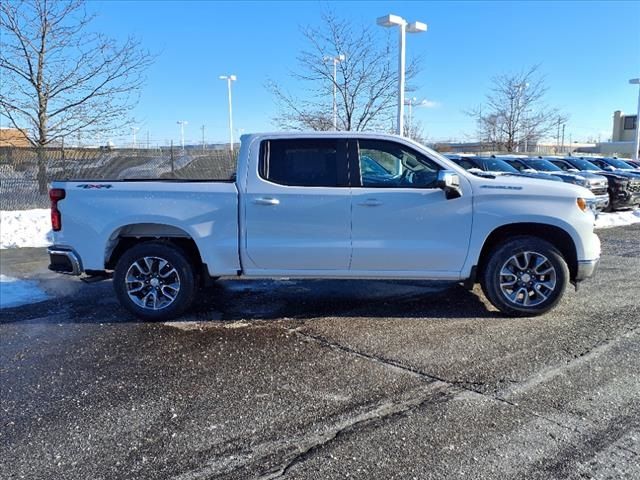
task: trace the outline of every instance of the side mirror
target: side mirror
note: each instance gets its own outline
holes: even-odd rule
[[[614,170],[615,172],[615,168],[611,166],[607,165],[605,168],[605,170],[613,172]]]
[[[457,173],[453,171],[449,170],[438,170],[437,187],[443,190],[447,199],[453,199],[458,198],[462,196],[462,191],[460,188],[460,179]]]
[[[576,173],[580,172],[579,171],[579,170],[575,168],[570,168],[566,170],[569,172]]]

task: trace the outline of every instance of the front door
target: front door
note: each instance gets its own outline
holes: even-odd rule
[[[462,268],[466,258],[471,233],[472,205],[470,185],[461,177],[462,197],[448,200],[442,190],[436,187],[438,171],[443,167],[433,160],[403,144],[385,140],[360,139],[355,147],[350,149],[352,156],[357,156],[359,167],[359,185],[353,185],[352,241],[353,247],[351,270],[363,273],[377,271],[383,276],[394,276],[394,272],[412,272],[415,277],[455,278]]]
[[[246,263],[244,267],[248,274],[279,274],[286,275],[289,271],[348,270],[351,251],[351,234],[350,230],[351,210],[350,189],[348,185],[346,140],[328,138],[312,139],[276,139],[262,141],[258,164],[249,165],[251,169],[257,169],[257,175],[252,172],[249,176],[247,192],[244,196],[245,218]]]

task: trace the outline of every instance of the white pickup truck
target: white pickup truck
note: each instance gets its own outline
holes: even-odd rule
[[[235,178],[222,181],[134,180],[53,182],[51,191],[54,244],[49,250],[51,270],[76,275],[113,275],[114,290],[123,306],[144,319],[168,319],[179,315],[191,306],[200,285],[219,277],[278,278],[418,279],[463,282],[469,289],[478,281],[489,301],[506,315],[528,316],[541,314],[556,306],[569,282],[576,284],[594,273],[600,257],[600,241],[593,231],[594,216],[588,205],[594,194],[582,187],[557,182],[513,176],[477,177],[435,152],[410,140],[393,135],[346,132],[323,133],[287,133],[243,135]]]

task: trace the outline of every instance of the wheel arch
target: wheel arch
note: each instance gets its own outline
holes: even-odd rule
[[[577,273],[578,266],[576,245],[570,234],[565,230],[558,226],[540,223],[530,222],[524,222],[504,225],[496,228],[487,236],[484,242],[478,259],[477,272],[479,278],[483,273],[488,261],[490,252],[499,244],[508,239],[517,236],[528,236],[535,237],[550,243],[561,253],[567,263],[569,270],[571,279],[574,279]]]
[[[138,244],[149,241],[161,241],[178,246],[187,253],[194,266],[199,272],[203,267],[206,272],[206,267],[197,244],[192,236],[182,228],[167,224],[153,223],[134,223],[121,226],[114,230],[110,236],[106,246],[104,258],[105,268],[109,270],[113,269],[125,251]]]

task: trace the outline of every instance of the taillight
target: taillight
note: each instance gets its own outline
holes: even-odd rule
[[[49,195],[51,202],[51,216],[52,230],[57,231],[61,230],[62,226],[61,214],[58,208],[58,202],[66,197],[66,193],[64,189],[54,188],[49,191]]]

